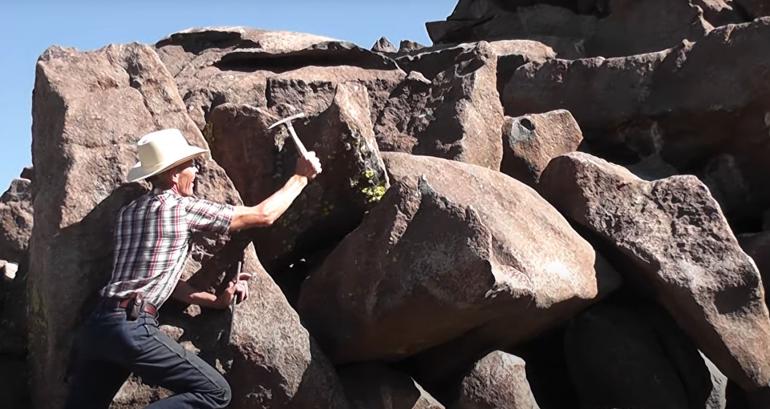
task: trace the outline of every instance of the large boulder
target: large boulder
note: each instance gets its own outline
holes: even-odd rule
[[[557,110],[539,114],[526,115],[514,118],[506,117],[503,132],[503,158],[500,171],[533,187],[537,184],[540,175],[552,158],[568,153],[576,151],[584,138],[578,125],[570,113],[565,110]]]
[[[271,227],[254,231],[253,236],[261,259],[273,274],[313,252],[338,241],[357,226],[366,211],[380,199],[389,185],[373,132],[370,119],[368,94],[365,88],[354,82],[337,85],[329,106],[322,113],[292,123],[308,150],[316,151],[324,170],[303,192],[288,211]],[[256,204],[267,198],[293,175],[297,153],[284,126],[268,130],[269,126],[285,115],[279,110],[271,110],[245,105],[225,104],[217,107],[211,115],[210,139],[214,158],[225,168],[248,205]]]
[[[482,42],[450,50],[422,55],[410,64],[413,70],[410,75],[392,94],[375,123],[375,132],[380,148],[385,151],[396,151],[433,156],[479,165],[498,170],[502,156],[501,136],[503,113],[497,88],[497,56],[487,42]],[[420,75],[413,72],[427,71]]]
[[[662,310],[648,307],[638,301],[627,305],[602,304],[593,307],[577,316],[572,320],[566,333],[565,348],[570,374],[579,396],[581,407],[604,408],[693,408],[724,409],[727,379],[722,375],[714,379],[706,363],[692,342]]]
[[[383,153],[392,185],[379,204],[369,212],[359,227],[348,235],[302,285],[298,307],[301,316],[336,363],[377,359],[396,360],[467,335],[480,344],[464,356],[441,355],[449,360],[474,359],[483,348],[512,344],[564,319],[595,300],[599,293],[598,261],[592,247],[576,233],[562,217],[530,188],[498,172],[454,161],[396,153]]]
[[[173,80],[153,48],[137,44],[109,46],[91,53],[56,47],[49,48],[38,60],[33,106],[33,154],[37,191],[34,203],[36,221],[32,234],[28,289],[30,300],[29,326],[31,381],[35,408],[60,407],[66,391],[62,381],[73,333],[95,290],[107,281],[112,263],[113,220],[122,205],[147,191],[146,184],[120,184],[136,159],[135,142],[141,135],[159,128],[175,127],[181,130],[192,145],[208,146],[188,114]],[[290,407],[296,399],[298,407],[306,407],[310,394],[320,407],[346,407],[335,396],[336,375],[320,353],[312,348],[311,339],[277,289],[264,274],[253,250],[244,250],[245,240],[196,235],[183,275],[193,286],[213,291],[223,288],[237,261],[242,259],[246,270],[256,271],[258,289],[240,309],[233,323],[224,311],[202,311],[169,303],[162,314],[185,344],[223,370],[227,378],[256,380],[248,385],[234,385],[234,407]],[[196,194],[213,201],[238,204],[242,201],[222,168],[207,159],[196,183]],[[142,398],[156,396],[141,385],[133,398],[123,395],[124,401],[146,404]],[[221,345],[226,332],[233,334],[234,346]],[[263,328],[281,328],[282,332],[266,334]]]
[[[648,291],[662,304],[705,354],[729,377],[749,391],[770,385],[770,321],[759,274],[754,263],[740,248],[719,207],[703,184],[693,176],[678,176],[651,182],[641,180],[624,168],[584,153],[572,153],[553,159],[540,178],[539,192],[572,221],[583,228],[624,264],[623,275],[640,289]]]
[[[521,358],[501,351],[494,351],[479,360],[461,380],[459,390],[459,398],[449,407],[453,409],[495,409],[499,408],[522,409],[538,409],[539,407],[533,395],[526,377],[526,364]]]

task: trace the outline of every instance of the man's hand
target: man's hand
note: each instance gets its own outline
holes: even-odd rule
[[[319,174],[322,172],[321,162],[313,151],[309,151],[306,157],[299,156],[296,163],[295,172],[296,175],[307,177],[308,180],[312,180]]]
[[[215,302],[218,308],[224,309],[229,307],[235,298],[238,303],[244,301],[248,296],[248,286],[247,281],[251,279],[252,275],[248,273],[240,273],[236,280],[229,282],[228,287],[218,295]]]

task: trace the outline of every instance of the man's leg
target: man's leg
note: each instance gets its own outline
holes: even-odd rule
[[[128,377],[130,372],[122,366],[109,362],[94,360],[77,362],[69,386],[69,394],[64,409],[107,409],[115,395]]]
[[[142,352],[136,357],[131,370],[146,383],[160,385],[178,394],[149,405],[147,409],[175,408],[226,408],[231,398],[231,393],[229,385],[219,372],[193,353],[186,350],[176,342],[158,330],[156,326],[150,323],[153,319],[147,319],[148,323],[143,326],[147,331],[138,343]]]

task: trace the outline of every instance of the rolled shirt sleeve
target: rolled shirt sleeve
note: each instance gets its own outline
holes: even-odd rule
[[[234,215],[234,206],[227,204],[222,204],[209,201],[204,199],[188,197],[185,201],[186,215],[187,226],[192,230],[210,232],[221,234],[227,233]]]

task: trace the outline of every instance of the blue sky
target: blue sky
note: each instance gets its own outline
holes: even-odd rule
[[[430,45],[424,23],[428,21],[444,20],[452,11],[458,0],[401,0],[377,1],[329,0],[215,1],[189,0],[185,1],[137,0],[118,2],[91,0],[54,1],[50,0],[0,0],[0,36],[4,41],[0,66],[0,113],[3,125],[0,155],[0,193],[6,189],[12,179],[18,176],[24,166],[31,166],[31,102],[36,59],[48,46],[57,45],[93,50],[112,43],[125,43],[135,41],[152,44],[171,33],[190,27],[237,25],[259,28],[305,32],[351,41],[368,49],[380,36],[385,36],[397,46],[400,40],[407,39]]]

